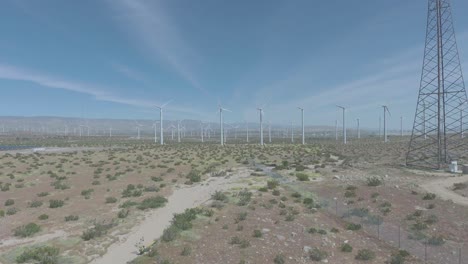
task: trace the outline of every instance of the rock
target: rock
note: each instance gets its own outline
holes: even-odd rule
[[[270,229],[264,228],[260,231],[264,234],[270,232]]]
[[[303,248],[303,252],[308,253],[312,250],[312,248],[308,246],[304,246]]]
[[[298,234],[294,232],[291,232],[291,236],[294,237]]]
[[[340,180],[340,176],[336,175],[333,177],[333,179],[338,180]]]
[[[395,188],[398,189],[399,189],[399,185],[395,185]]]
[[[280,235],[276,235],[277,239],[282,241],[286,239],[284,236]]]

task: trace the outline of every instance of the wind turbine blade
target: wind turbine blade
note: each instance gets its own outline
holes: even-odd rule
[[[166,106],[173,101],[172,99],[168,101],[161,106],[161,108],[165,107]]]

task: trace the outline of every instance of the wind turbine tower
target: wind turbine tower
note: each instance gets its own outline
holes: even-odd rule
[[[260,145],[262,146],[264,145],[263,136],[263,109],[261,108],[257,108],[258,112],[259,110],[260,126]]]
[[[164,107],[170,103],[172,101],[169,101],[160,106],[156,106],[160,111],[160,144],[163,145],[164,143],[164,139],[163,132],[164,128],[163,123],[163,111]]]
[[[336,106],[341,109],[342,109],[343,119],[343,143],[346,144],[347,144],[346,127],[345,116],[346,108],[342,106]]]
[[[304,109],[300,107],[297,108],[301,111],[301,118],[302,134],[302,145],[305,145],[305,136],[304,121]]]

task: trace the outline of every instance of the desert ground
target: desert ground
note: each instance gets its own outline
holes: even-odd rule
[[[468,263],[467,229],[468,209],[468,176],[440,171],[418,170],[404,166],[408,142],[406,138],[392,138],[388,144],[377,138],[353,140],[346,145],[330,140],[309,140],[305,146],[278,141],[263,147],[253,143],[234,142],[223,147],[213,142],[169,142],[162,147],[148,139],[141,140],[57,137],[22,139],[20,144],[42,148],[0,151],[0,263],[213,263],[420,263]],[[18,144],[18,138],[2,138],[2,144]]]

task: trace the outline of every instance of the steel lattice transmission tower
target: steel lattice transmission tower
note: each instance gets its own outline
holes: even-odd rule
[[[467,97],[459,57],[452,17],[450,0],[429,0],[425,48],[423,66],[419,94],[412,135],[406,162],[408,166],[436,169],[441,169],[446,164],[467,154],[467,139],[464,139],[464,133],[467,128],[466,108]]]

